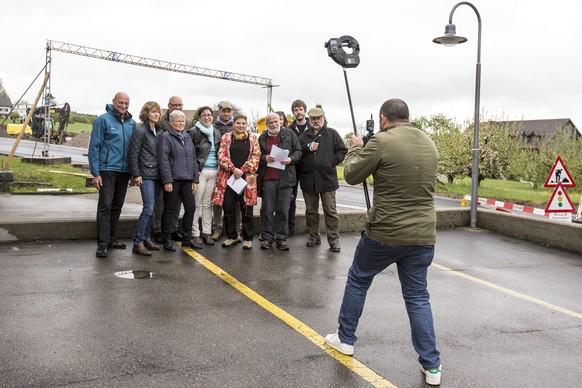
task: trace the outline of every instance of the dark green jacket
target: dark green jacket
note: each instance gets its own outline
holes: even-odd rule
[[[373,205],[368,212],[366,226],[366,234],[371,238],[382,243],[400,245],[434,245],[436,241],[436,216],[433,197],[438,165],[438,152],[432,140],[424,133],[410,124],[404,124],[379,132],[372,137],[365,147],[357,146],[350,148],[344,162],[344,175],[347,183],[356,184],[363,182],[371,174],[374,180]]]

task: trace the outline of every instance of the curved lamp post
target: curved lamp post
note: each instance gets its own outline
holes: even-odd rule
[[[476,227],[477,221],[478,188],[479,164],[479,121],[480,99],[481,63],[481,17],[476,7],[469,2],[463,1],[458,3],[452,8],[449,18],[449,23],[445,28],[445,32],[444,36],[433,39],[433,43],[442,44],[449,47],[458,44],[466,42],[467,38],[456,35],[456,28],[452,21],[453,15],[456,9],[461,5],[468,5],[475,11],[478,22],[478,36],[477,53],[475,95],[474,124],[474,133],[472,154],[471,195],[470,218],[470,227]]]

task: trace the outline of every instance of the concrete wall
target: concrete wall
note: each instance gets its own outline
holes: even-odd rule
[[[483,209],[478,209],[477,226],[497,233],[572,251],[582,253],[582,225],[578,224],[554,221],[546,219],[523,216]],[[18,222],[12,221],[8,223],[0,221],[0,242],[44,240],[42,241],[61,240],[92,239],[96,238],[96,230],[95,217],[65,220],[26,222]],[[470,215],[470,208],[438,208],[437,213],[437,228],[465,227],[469,225]],[[362,230],[366,216],[364,212],[341,209],[340,214],[340,232],[357,232]],[[132,237],[137,217],[122,215],[118,227],[118,238],[127,239]],[[305,216],[298,213],[297,218],[296,234],[305,234]],[[319,222],[323,233],[325,230],[325,223],[322,215]],[[259,216],[255,215],[255,231],[259,230]]]

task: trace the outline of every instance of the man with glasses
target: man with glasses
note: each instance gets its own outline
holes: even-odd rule
[[[168,131],[171,127],[170,119],[170,115],[174,110],[178,110],[183,111],[183,103],[182,99],[178,96],[171,96],[168,103],[168,108],[166,112],[160,119],[160,125],[164,131]]]
[[[302,147],[301,172],[300,183],[306,208],[306,224],[309,235],[306,245],[311,248],[321,244],[319,225],[319,203],[320,197],[324,214],[327,238],[331,251],[339,253],[341,249],[339,235],[339,217],[336,207],[336,191],[339,187],[336,168],[344,159],[347,149],[340,135],[335,129],[328,127],[323,109],[319,107],[314,107],[307,112],[310,119],[311,128],[303,132],[299,138]]]
[[[170,114],[176,110],[183,111],[183,102],[180,96],[173,95],[168,102],[168,108],[165,114],[160,118],[159,123],[163,130],[165,132],[172,128],[170,120]],[[154,212],[152,231],[158,243],[163,243],[163,239],[161,231],[161,222],[163,211],[163,195],[160,195]],[[172,232],[172,240],[178,241],[182,241],[183,235],[178,230],[179,211],[181,204],[180,198],[178,196],[177,201],[179,201],[178,207],[178,211],[172,214],[174,229]]]

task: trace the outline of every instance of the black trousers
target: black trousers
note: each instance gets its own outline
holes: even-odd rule
[[[130,173],[125,173],[110,171],[101,171],[100,174],[102,181],[102,186],[99,192],[96,220],[97,226],[97,235],[98,245],[107,245],[111,239],[115,238],[116,230],[126,195],[130,177]]]
[[[185,242],[192,241],[192,227],[195,209],[195,197],[192,191],[192,180],[177,180],[172,183],[173,187],[172,193],[164,190],[164,210],[162,216],[162,233],[164,241],[170,241],[172,233],[175,231],[175,224],[176,214],[179,214],[180,208],[180,199],[184,207],[184,214],[182,220],[183,233]]]
[[[237,228],[236,215],[237,210],[239,207],[242,214],[242,236],[244,241],[252,241],[254,228],[253,206],[249,206],[245,205],[244,190],[238,195],[232,188],[227,187],[225,191],[223,203],[224,217],[224,224],[226,235],[228,239],[236,239],[237,235],[236,226]]]

